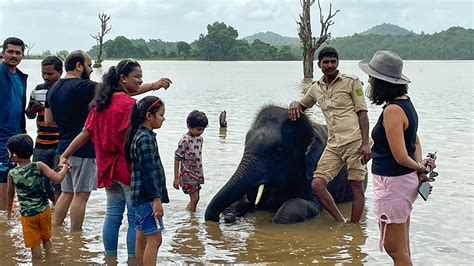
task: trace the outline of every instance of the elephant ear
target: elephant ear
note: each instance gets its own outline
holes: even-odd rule
[[[326,144],[325,143],[322,139],[320,135],[316,134],[313,137],[312,142],[308,145],[305,156],[305,170],[306,176],[308,180],[312,180],[313,178],[313,174],[316,168],[318,162],[324,150]]]

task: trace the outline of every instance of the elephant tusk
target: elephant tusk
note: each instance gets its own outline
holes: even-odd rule
[[[263,193],[264,188],[264,184],[261,184],[258,188],[257,196],[256,197],[255,204],[256,206],[259,202]]]

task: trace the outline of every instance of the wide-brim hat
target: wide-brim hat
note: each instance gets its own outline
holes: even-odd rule
[[[359,62],[359,67],[362,71],[371,76],[391,83],[398,84],[407,84],[411,82],[406,76],[402,74],[403,64],[401,57],[397,54],[393,52],[389,51],[377,51],[370,60],[366,59]]]

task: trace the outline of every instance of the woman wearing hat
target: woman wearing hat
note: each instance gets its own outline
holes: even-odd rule
[[[372,138],[374,142],[372,149],[372,164],[374,199],[374,207],[377,221],[381,230],[380,249],[384,248],[391,257],[396,265],[412,265],[409,244],[409,229],[410,215],[413,203],[417,197],[417,192],[421,179],[428,178],[422,173],[427,165],[435,167],[434,161],[430,158],[422,160],[422,154],[420,142],[417,135],[418,123],[418,115],[410,99],[407,95],[408,84],[410,80],[402,74],[403,62],[398,54],[388,51],[377,51],[371,60],[362,60],[359,64],[360,69],[368,74],[370,87],[368,91],[368,96],[372,102],[377,105],[384,104],[382,113],[372,131]]]

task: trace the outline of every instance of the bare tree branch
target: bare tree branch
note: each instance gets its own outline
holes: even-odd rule
[[[315,51],[324,43],[328,41],[330,37],[329,27],[335,23],[332,20],[339,11],[340,10],[336,10],[333,14],[332,9],[332,4],[330,4],[329,13],[326,19],[323,15],[320,0],[318,0],[319,14],[319,19],[321,27],[320,34],[318,38],[313,38],[312,35],[310,13],[310,8],[315,2],[315,0],[300,0],[300,4],[302,8],[302,12],[299,16],[300,21],[296,22],[298,26],[298,34],[303,46],[303,55],[304,77],[307,78],[313,78],[313,60]]]
[[[101,28],[97,35],[89,35],[96,40],[98,47],[98,53],[95,62],[94,67],[101,67],[101,64],[103,61],[102,55],[103,51],[103,44],[104,36],[110,32],[111,28],[111,27],[108,23],[111,17],[111,16],[104,13],[99,13],[98,16],[101,23]]]

